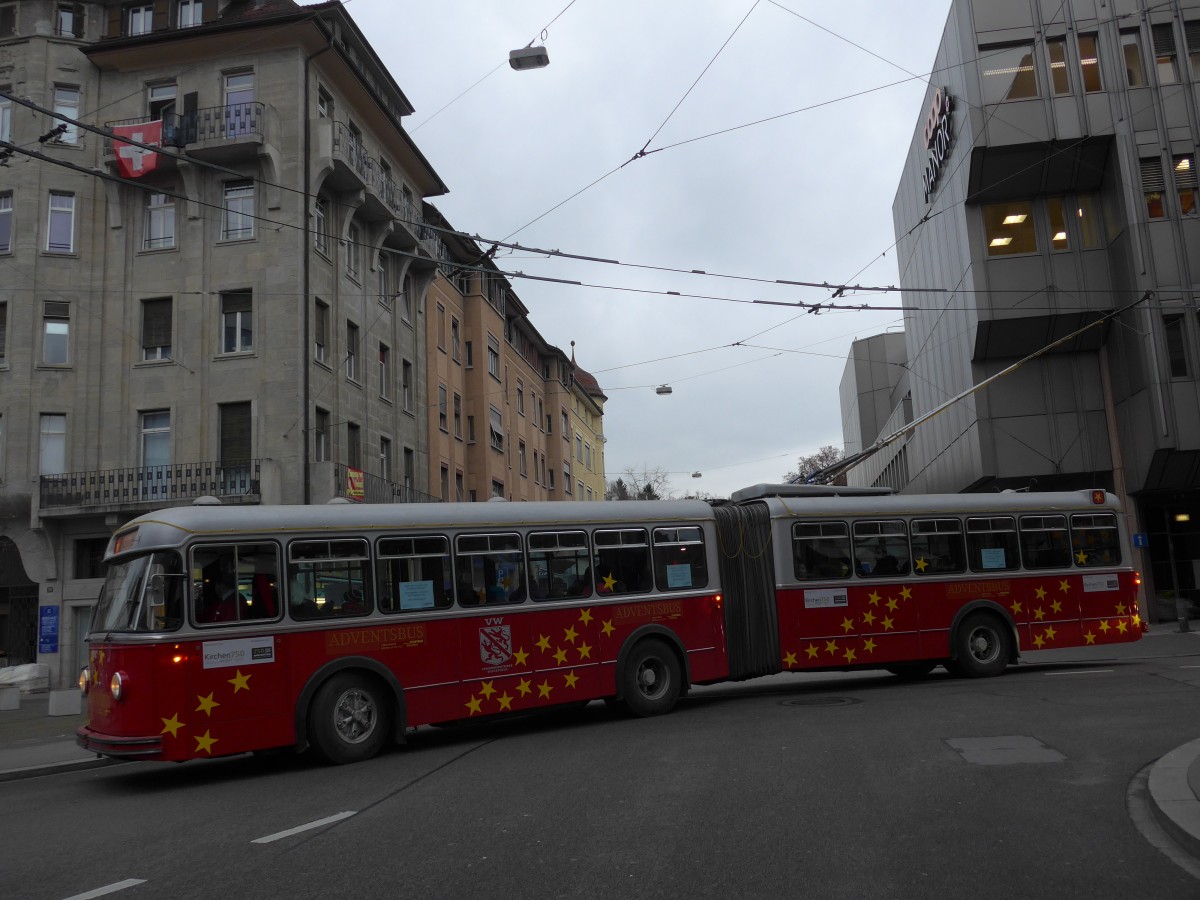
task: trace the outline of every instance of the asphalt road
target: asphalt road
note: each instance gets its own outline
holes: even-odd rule
[[[648,720],[622,719],[600,704],[544,717],[419,732],[408,746],[354,767],[327,768],[288,755],[170,764],[137,763],[0,784],[5,836],[0,857],[0,895],[7,900],[74,897],[118,885],[118,898],[499,897],[748,897],[1197,898],[1200,882],[1150,842],[1137,823],[1145,818],[1137,777],[1156,758],[1200,735],[1200,637],[1171,643],[1144,640],[1124,659],[1022,666],[999,678],[975,681],[938,674],[911,684],[881,673],[786,676],[696,690],[672,715]]]

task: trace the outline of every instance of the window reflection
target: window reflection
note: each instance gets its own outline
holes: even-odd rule
[[[1006,48],[981,48],[980,53],[983,72],[984,103],[993,103],[1039,97],[1031,44]]]
[[[983,207],[984,228],[989,256],[1000,256],[1036,252],[1037,247],[1032,204],[1029,200],[987,205]]]

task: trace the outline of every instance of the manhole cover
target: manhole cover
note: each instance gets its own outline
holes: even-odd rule
[[[782,701],[781,705],[794,706],[827,707],[853,705],[861,702],[860,700],[852,698],[840,697],[805,697]]]

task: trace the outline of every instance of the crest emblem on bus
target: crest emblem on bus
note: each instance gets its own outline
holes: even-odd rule
[[[479,629],[479,642],[481,663],[491,666],[501,665],[512,659],[512,644],[511,631],[509,625],[490,625]]]

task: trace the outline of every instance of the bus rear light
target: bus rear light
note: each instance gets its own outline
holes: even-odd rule
[[[1133,581],[1135,588],[1140,588],[1142,584],[1142,577],[1140,573],[1136,571],[1133,574]]]
[[[121,700],[123,695],[126,690],[126,678],[120,671],[113,674],[110,683],[110,691],[114,700]]]
[[[717,609],[721,609],[723,604],[723,595],[719,594],[715,594],[713,597],[713,602]]]

